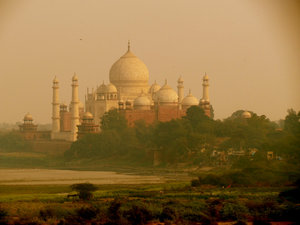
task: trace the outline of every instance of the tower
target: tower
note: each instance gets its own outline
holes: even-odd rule
[[[78,88],[78,78],[76,74],[74,72],[74,75],[72,79],[72,100],[71,105],[72,103],[71,120],[71,134],[72,134],[71,138],[72,140],[70,141],[76,141],[77,139],[77,132],[78,128],[77,125],[79,125],[79,107]]]
[[[209,79],[207,75],[206,74],[205,72],[205,76],[203,78],[203,85],[202,83],[203,89],[203,96],[202,100],[203,99],[207,102],[209,102]]]
[[[55,139],[55,134],[59,132],[60,132],[60,113],[59,96],[59,82],[57,78],[55,77],[53,81],[53,87],[52,85],[53,91],[52,109],[52,126],[51,139]]]
[[[205,72],[205,76],[203,78],[203,84],[202,82],[203,90],[203,95],[201,100],[200,101],[200,107],[204,110],[205,114],[209,117],[211,116],[210,113],[211,113],[210,111],[211,105],[210,107],[209,92],[209,79],[206,73]]]
[[[180,76],[177,82],[178,83],[177,87],[178,91],[178,102],[180,105],[184,96],[184,88],[183,83],[184,81],[181,76]]]

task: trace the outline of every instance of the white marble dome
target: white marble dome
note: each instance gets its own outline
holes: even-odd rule
[[[93,115],[89,112],[85,112],[83,115],[83,119],[93,119]]]
[[[106,93],[107,91],[107,87],[104,83],[104,81],[97,89],[97,93]]]
[[[191,94],[191,90],[188,95],[184,98],[183,99],[181,103],[183,106],[189,106],[198,105],[198,99],[194,96]]]
[[[33,121],[33,118],[31,114],[29,113],[27,113],[24,117],[24,121]]]
[[[138,97],[134,100],[134,106],[149,106],[151,105],[151,101],[150,100],[147,96],[143,95]]]
[[[247,111],[244,111],[242,114],[242,118],[243,118],[247,119],[252,117],[251,113]]]
[[[110,70],[109,75],[110,82],[118,86],[118,84],[125,83],[133,83],[137,82],[148,83],[149,77],[149,72],[145,64],[137,57],[130,51],[130,47],[128,47],[128,51],[118,60],[113,64]]]
[[[151,94],[155,93],[160,90],[161,86],[157,84],[156,79],[155,81],[151,86],[149,90],[150,95]]]
[[[115,87],[116,86],[111,83],[107,85],[106,88],[107,93],[116,93],[117,92],[117,88]]]
[[[178,96],[175,90],[170,87],[166,82],[164,86],[156,93],[155,98],[155,102],[164,103],[178,103]]]

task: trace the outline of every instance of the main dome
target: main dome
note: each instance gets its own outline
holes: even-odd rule
[[[109,75],[110,82],[114,84],[118,87],[118,86],[123,84],[142,83],[147,83],[148,85],[149,76],[149,72],[145,64],[137,57],[130,51],[130,45],[128,45],[128,51],[118,60],[113,64],[110,70]]]

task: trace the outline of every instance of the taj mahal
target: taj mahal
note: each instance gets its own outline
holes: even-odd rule
[[[184,97],[184,80],[180,76],[177,81],[177,91],[168,85],[167,79],[161,87],[156,81],[151,86],[149,83],[149,72],[147,67],[131,50],[129,41],[127,52],[116,61],[111,67],[109,73],[109,84],[102,83],[92,90],[87,89],[85,97],[85,104],[82,104],[79,100],[78,92],[79,80],[76,74],[72,77],[72,96],[71,103],[68,105],[60,102],[59,93],[59,81],[57,77],[54,78],[52,87],[53,91],[52,108],[52,127],[50,137],[51,140],[57,140],[73,142],[82,136],[87,133],[95,133],[100,132],[101,117],[110,110],[116,109],[126,117],[129,126],[134,126],[135,122],[139,120],[144,120],[148,125],[157,121],[165,122],[174,119],[180,118],[186,115],[186,110],[191,106],[198,106],[202,108],[207,116],[211,116],[211,107],[209,97],[209,79],[207,75],[204,75],[202,84],[203,92],[203,97],[199,100],[189,91],[188,95]],[[32,124],[32,116],[28,114],[24,120],[25,128]]]

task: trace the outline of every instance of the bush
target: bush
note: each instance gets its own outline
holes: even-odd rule
[[[8,214],[8,212],[4,209],[0,207],[0,220],[4,219]]]
[[[77,210],[77,215],[83,219],[86,220],[90,220],[96,217],[99,212],[100,211],[96,208],[92,207],[81,207],[81,208]]]
[[[112,201],[107,211],[107,214],[109,222],[108,224],[121,224],[122,218],[121,210],[120,209],[122,204],[120,200],[121,199],[114,199],[114,201]]]
[[[241,204],[229,203],[225,203],[221,211],[221,215],[224,220],[230,220],[228,221],[234,220],[238,220],[245,219],[249,213],[247,207]]]
[[[53,209],[51,208],[48,208],[40,210],[39,215],[39,217],[46,221],[47,219],[52,218],[55,216],[55,213]]]
[[[198,179],[195,179],[191,180],[191,186],[193,187],[197,187],[201,185],[200,180]]]
[[[124,215],[130,223],[130,224],[135,225],[141,225],[146,224],[150,219],[151,221],[152,217],[151,213],[145,206],[141,206],[133,205],[131,209],[125,212],[124,211]]]
[[[93,196],[92,192],[96,191],[98,189],[97,186],[94,185],[90,183],[78,183],[80,184],[75,184],[71,185],[71,189],[78,192],[79,199],[84,200],[89,200],[93,198]]]
[[[177,218],[177,214],[172,208],[168,207],[164,207],[162,212],[160,216],[160,220],[163,221],[170,220],[168,221],[173,221]]]
[[[296,203],[300,203],[300,188],[298,187],[296,188],[280,192],[279,197],[282,199],[284,199],[291,202]]]

